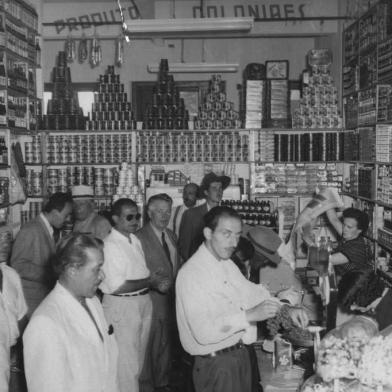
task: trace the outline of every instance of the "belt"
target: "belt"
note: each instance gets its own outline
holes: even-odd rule
[[[234,345],[217,351],[208,354],[202,355],[201,356],[201,357],[206,358],[210,358],[215,357],[218,355],[224,354],[229,352],[241,349],[245,347],[244,343],[241,341]]]
[[[120,297],[131,297],[144,295],[149,293],[149,288],[145,288],[137,292],[128,294],[111,294],[109,295]]]

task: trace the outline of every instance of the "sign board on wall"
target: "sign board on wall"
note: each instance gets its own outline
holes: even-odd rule
[[[173,2],[172,0],[120,0],[122,6],[125,19],[184,18],[246,17],[251,17],[272,20],[279,18],[300,18],[338,16],[338,0],[210,0],[202,2],[198,0],[186,0]],[[64,8],[62,3],[46,3],[43,12],[43,22],[54,22],[55,26],[45,30],[45,35],[62,35],[74,32],[93,32],[93,23],[111,22],[120,21],[120,12],[115,2],[87,2],[82,1],[66,3],[70,6]],[[337,33],[337,21],[305,21],[262,22],[256,23],[250,34],[288,34]],[[100,26],[99,32],[104,31],[106,26]],[[76,22],[80,25],[71,24]]]

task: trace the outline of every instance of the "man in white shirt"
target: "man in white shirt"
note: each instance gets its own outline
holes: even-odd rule
[[[179,238],[179,234],[182,217],[185,211],[196,206],[198,196],[199,188],[197,184],[193,183],[189,183],[184,186],[182,196],[183,200],[183,204],[175,207],[172,212],[168,227],[170,229],[176,234],[177,238]]]
[[[54,229],[60,230],[63,226],[65,222],[70,221],[72,210],[72,197],[68,194],[59,192],[52,195],[49,199],[42,212],[39,216],[23,225],[17,235],[13,245],[11,257],[11,265],[20,275],[25,298],[28,306],[28,316],[30,317],[33,312],[53,287],[55,282],[55,278],[50,263],[50,258],[54,255],[55,251],[56,242],[54,238]]]
[[[254,342],[256,338],[256,322],[274,317],[281,306],[280,300],[272,297],[264,287],[248,281],[230,258],[238,243],[242,230],[241,218],[233,209],[226,207],[214,207],[205,216],[205,227],[203,231],[206,240],[180,270],[176,282],[176,301],[177,321],[182,345],[187,352],[195,357],[193,372],[193,378],[196,392],[251,392],[252,376],[248,351],[244,345]],[[308,322],[306,313],[300,308],[290,307],[290,313],[294,322],[302,326]]]
[[[17,342],[17,340],[24,327],[26,319],[27,307],[24,297],[20,278],[16,272],[5,264],[5,262],[0,262],[0,391],[8,391],[10,373],[11,349]]]
[[[135,202],[130,199],[123,198],[116,201],[112,207],[112,218],[115,224],[114,228],[104,240],[104,252],[105,262],[103,268],[105,277],[100,287],[104,294],[103,305],[106,318],[114,329],[114,334],[119,346],[119,357],[118,370],[120,392],[139,392],[139,377],[143,364],[150,330],[152,310],[152,303],[149,292],[151,288],[164,291],[169,282],[159,271],[155,271],[151,274],[147,267],[141,243],[134,234],[138,228],[141,216]]]

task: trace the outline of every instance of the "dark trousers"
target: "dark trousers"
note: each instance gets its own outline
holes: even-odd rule
[[[214,357],[195,356],[195,361],[193,371],[193,379],[196,392],[252,392],[252,372],[250,359],[248,349],[245,347],[239,349],[218,355]]]

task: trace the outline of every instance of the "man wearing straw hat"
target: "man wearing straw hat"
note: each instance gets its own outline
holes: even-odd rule
[[[81,185],[72,187],[72,197],[74,206],[73,210],[75,219],[73,231],[78,233],[89,234],[102,240],[108,235],[111,230],[111,225],[107,219],[100,215],[95,211],[94,198],[94,192],[92,186]]]

